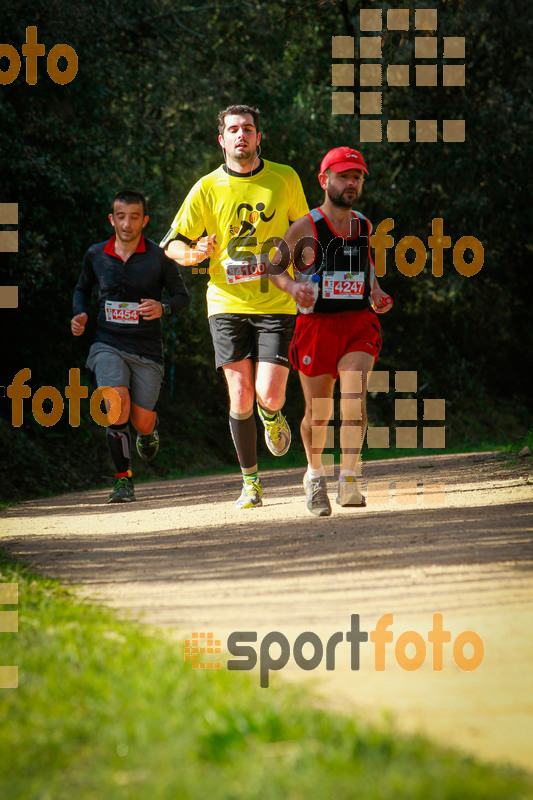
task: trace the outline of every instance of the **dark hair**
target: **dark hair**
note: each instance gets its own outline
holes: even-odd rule
[[[115,202],[122,202],[129,205],[134,205],[141,204],[143,209],[143,218],[147,213],[147,203],[144,195],[136,191],[130,190],[122,190],[117,192],[113,198],[111,205],[111,214],[114,214],[114,208]]]
[[[257,132],[260,132],[260,113],[258,109],[247,105],[231,105],[218,113],[218,126],[219,134],[223,135],[225,127],[225,118],[229,115],[242,115],[247,114],[251,115]]]

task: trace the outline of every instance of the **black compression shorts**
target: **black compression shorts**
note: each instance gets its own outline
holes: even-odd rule
[[[295,314],[245,314],[219,313],[208,318],[215,351],[216,370],[221,370],[223,366],[248,358],[256,362],[261,361],[279,364],[289,368],[288,352],[294,329]]]

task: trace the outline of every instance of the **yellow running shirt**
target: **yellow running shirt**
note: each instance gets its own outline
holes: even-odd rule
[[[295,303],[290,295],[274,287],[267,277],[268,253],[272,257],[278,240],[284,236],[290,222],[297,220],[309,211],[299,177],[290,166],[264,161],[261,169],[246,175],[227,172],[222,166],[199,180],[192,188],[174,220],[166,242],[180,234],[194,241],[204,234],[217,236],[217,250],[210,260],[209,272],[210,278],[207,291],[208,316],[221,313],[263,314],[296,313]]]

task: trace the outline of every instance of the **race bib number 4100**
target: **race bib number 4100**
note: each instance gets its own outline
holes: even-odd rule
[[[107,300],[105,303],[105,309],[106,321],[109,321],[121,324],[138,324],[139,320],[138,303],[114,301]]]
[[[267,275],[269,262],[267,256],[258,257],[255,262],[240,261],[228,259],[223,262],[226,273],[226,280],[228,284],[236,284],[259,279],[263,275]]]
[[[363,298],[364,292],[364,272],[348,273],[341,271],[336,271],[332,273],[323,273],[322,282],[323,280],[322,293],[323,298],[336,300],[355,299],[359,299]]]

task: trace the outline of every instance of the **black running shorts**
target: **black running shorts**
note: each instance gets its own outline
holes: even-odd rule
[[[209,317],[209,323],[215,351],[216,369],[221,370],[223,366],[249,358],[255,362],[260,361],[278,364],[290,368],[288,354],[294,328],[295,314],[248,314],[219,313]]]

